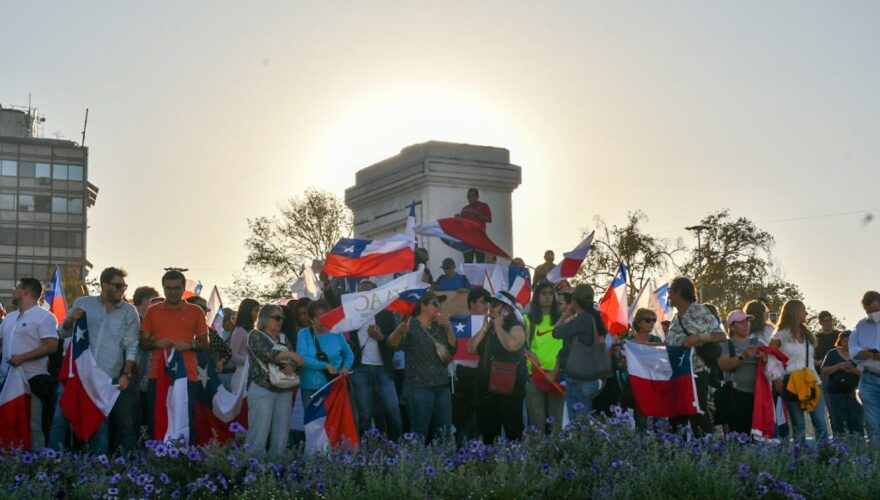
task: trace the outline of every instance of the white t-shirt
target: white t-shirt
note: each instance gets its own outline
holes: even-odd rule
[[[812,345],[808,345],[804,342],[799,342],[793,339],[789,329],[783,329],[775,332],[772,339],[781,341],[780,349],[789,359],[786,369],[786,374],[790,374],[805,367],[809,367],[815,371],[814,355],[815,349]],[[817,376],[818,381],[821,386],[821,378]]]
[[[375,320],[371,320],[369,323],[361,327],[357,332],[359,345],[362,346],[362,350],[361,363],[365,365],[378,366],[384,365],[383,364],[377,339],[370,337],[367,331],[370,326],[375,325]]]
[[[771,340],[775,331],[774,327],[768,324],[769,325],[765,325],[763,333],[760,338],[764,345],[769,346]]]
[[[2,366],[0,370],[4,375],[8,369],[8,360],[11,356],[29,352],[39,347],[43,338],[58,338],[57,329],[57,320],[52,313],[38,306],[34,306],[22,313],[17,309],[8,315],[0,326],[0,335],[2,335]],[[25,376],[29,379],[37,375],[48,374],[48,355],[41,358],[24,362],[20,365]]]

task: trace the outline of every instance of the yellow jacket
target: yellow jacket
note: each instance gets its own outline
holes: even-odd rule
[[[802,368],[792,373],[789,378],[786,388],[787,391],[797,396],[802,410],[809,412],[814,411],[818,404],[821,392],[816,373],[813,369],[807,368]]]

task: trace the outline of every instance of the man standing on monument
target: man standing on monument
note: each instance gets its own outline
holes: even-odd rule
[[[483,202],[479,201],[479,191],[475,188],[470,188],[467,193],[468,205],[464,206],[456,216],[477,222],[484,231],[487,224],[492,222],[492,214],[489,205]],[[464,263],[485,263],[485,253],[472,250],[463,252]]]

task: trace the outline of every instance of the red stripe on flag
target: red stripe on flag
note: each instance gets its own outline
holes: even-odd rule
[[[373,254],[352,258],[330,253],[327,257],[323,269],[327,275],[337,277],[365,277],[378,276],[400,272],[407,272],[412,271],[415,265],[415,256],[414,251],[410,246],[393,252]]]
[[[345,318],[345,313],[341,305],[337,307],[332,309],[319,317],[318,321],[329,329],[331,330],[340,322]]]
[[[10,400],[0,406],[0,448],[22,448],[28,451],[31,447],[30,434],[30,395],[27,393],[22,393],[21,395]]]
[[[359,448],[359,443],[351,406],[347,383],[342,377],[338,377],[333,383],[325,404],[327,411],[324,427],[332,450],[340,445],[350,446],[355,449]]]
[[[559,264],[560,268],[560,273],[561,277],[566,278],[574,277],[577,273],[580,268],[583,261],[575,260],[566,258]]]
[[[483,227],[475,221],[458,217],[440,219],[436,221],[444,232],[451,237],[455,238],[479,251],[491,253],[509,259],[510,257],[507,253],[490,240]]]
[[[59,405],[65,417],[69,422],[77,438],[81,440],[87,440],[94,434],[101,425],[106,417],[95,404],[83,386],[80,378],[77,364],[73,362],[73,376],[63,380],[64,390]],[[62,372],[71,365],[62,365]],[[67,351],[72,350],[72,342]]]
[[[691,376],[682,376],[667,380],[652,380],[630,375],[629,380],[633,395],[638,409],[641,414],[652,417],[674,417],[690,415],[697,413],[696,398],[694,383]]]

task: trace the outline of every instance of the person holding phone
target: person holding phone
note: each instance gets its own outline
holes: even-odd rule
[[[480,355],[479,367],[478,392],[479,401],[477,417],[484,443],[491,444],[501,435],[502,427],[508,440],[517,440],[521,438],[524,428],[522,413],[527,375],[525,356],[525,331],[524,320],[516,304],[515,298],[508,292],[500,291],[490,301],[491,308],[489,317],[477,334],[467,341],[466,348],[469,353]]]
[[[300,392],[304,407],[308,407],[312,400],[314,393],[338,375],[346,377],[349,373],[354,360],[354,356],[348,343],[341,333],[332,332],[317,319],[330,310],[330,306],[325,300],[321,299],[308,304],[308,315],[313,325],[302,329],[297,333],[297,351],[305,361],[300,378]]]

